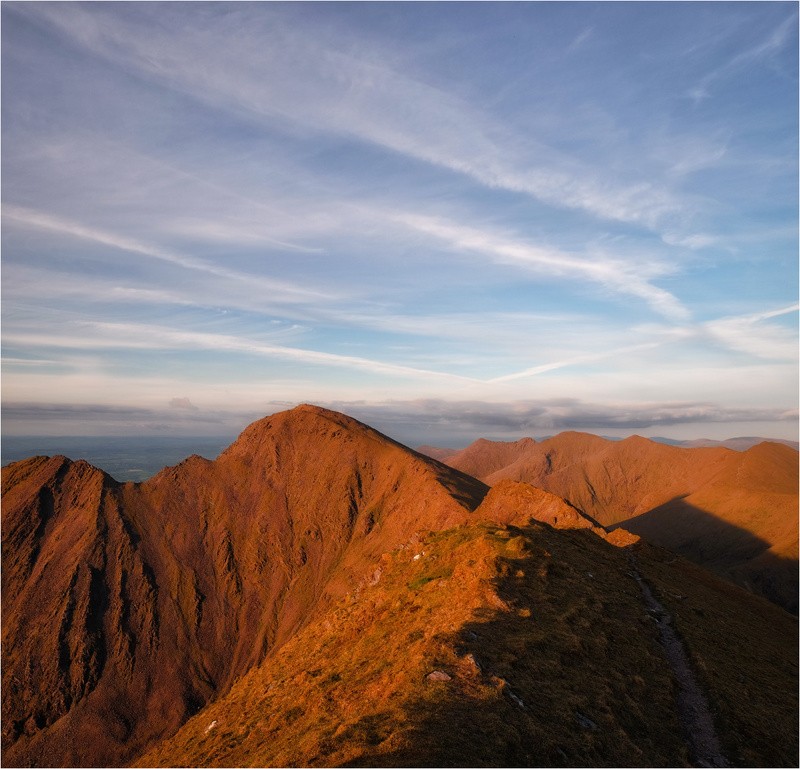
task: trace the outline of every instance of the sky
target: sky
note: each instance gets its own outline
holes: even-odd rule
[[[794,2],[296,3],[2,3],[2,425],[5,435],[234,435],[255,419],[306,402],[344,411],[407,443],[461,446],[480,436],[506,440],[576,429],[611,436],[798,438],[798,4]]]

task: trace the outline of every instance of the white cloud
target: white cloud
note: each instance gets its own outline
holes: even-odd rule
[[[279,280],[232,270],[213,263],[186,256],[179,253],[98,228],[91,227],[53,215],[13,205],[3,206],[3,217],[37,229],[50,230],[61,234],[83,239],[179,266],[185,269],[208,274],[215,277],[227,279],[250,285],[256,285],[264,290],[277,292],[284,297],[322,300],[331,298],[325,293]]]
[[[567,47],[567,51],[571,53],[577,50],[585,45],[587,41],[591,39],[595,33],[593,27],[587,27],[582,30],[572,41]]]
[[[678,246],[688,248],[693,250],[705,248],[717,244],[720,240],[717,236],[701,233],[686,235],[676,232],[666,232],[662,235],[663,241],[669,245]]]
[[[510,374],[492,378],[489,383],[496,384],[531,377],[560,369],[617,358],[644,351],[654,349],[663,345],[666,340],[662,339],[618,348],[606,349],[600,352],[589,353],[553,361]]]
[[[719,81],[731,76],[744,67],[750,66],[754,63],[766,61],[785,48],[791,38],[792,33],[796,31],[798,22],[797,15],[793,14],[781,22],[774,28],[758,43],[738,52],[721,65],[717,66],[689,90],[688,94],[697,104],[711,97],[712,85]]]
[[[797,327],[790,328],[780,325],[764,323],[774,318],[797,312],[800,306],[796,304],[788,307],[748,315],[722,318],[705,323],[701,330],[712,339],[733,350],[758,358],[789,361],[796,361],[798,357]]]
[[[140,285],[125,285],[118,279],[101,278],[83,273],[73,273],[7,262],[3,265],[4,281],[9,294],[9,305],[13,294],[13,302],[42,300],[52,305],[54,299],[75,299],[86,303],[85,307],[98,303],[109,302],[116,303],[182,305],[202,305],[179,288],[169,289]]]
[[[131,323],[87,322],[74,324],[74,329],[56,334],[40,331],[12,331],[5,334],[5,344],[29,347],[43,347],[60,346],[73,349],[142,349],[202,349],[225,353],[237,353],[278,358],[296,362],[361,370],[383,375],[470,382],[474,379],[444,372],[434,371],[359,357],[279,345],[235,335],[187,331],[145,324]]]
[[[428,216],[399,214],[394,217],[398,222],[442,240],[454,248],[487,255],[495,262],[515,265],[537,273],[572,280],[590,281],[616,292],[637,297],[647,302],[655,311],[672,318],[683,319],[688,318],[688,311],[673,294],[651,283],[652,278],[668,271],[664,265],[654,262],[642,261],[634,263],[596,252],[584,258],[555,249],[539,247],[512,239],[500,234],[461,225]]]

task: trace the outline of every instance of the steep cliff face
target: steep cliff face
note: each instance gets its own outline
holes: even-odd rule
[[[168,664],[162,637],[164,627],[158,575],[142,546],[136,518],[122,509],[119,485],[89,464],[59,458],[35,458],[10,466],[3,476],[3,762],[53,764],[116,759],[116,747],[136,745],[152,734],[141,723],[141,707],[153,706],[162,725],[177,727],[192,696],[192,687],[186,679],[159,673],[158,664]],[[107,746],[95,755],[90,745]]]
[[[35,458],[4,468],[3,537],[4,760],[8,764],[21,763],[94,765],[124,763],[147,743],[171,731],[285,641],[322,606],[348,590],[376,555],[423,530],[440,529],[464,521],[487,491],[481,483],[408,450],[352,419],[313,407],[302,407],[255,423],[214,463],[195,456],[141,484],[120,484],[89,465],[62,458]]]

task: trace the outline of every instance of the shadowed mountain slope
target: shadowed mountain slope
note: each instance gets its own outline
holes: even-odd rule
[[[740,584],[761,593],[791,611],[797,612],[798,494],[798,454],[793,448],[777,443],[762,443],[740,453],[724,448],[682,448],[664,445],[636,436],[617,442],[582,433],[564,433],[538,443],[526,438],[511,444],[480,440],[447,459],[447,463],[492,485],[505,478],[527,482],[564,498],[604,526],[621,525],[654,543],[668,547]]]

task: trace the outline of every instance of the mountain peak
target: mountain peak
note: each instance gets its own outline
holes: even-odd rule
[[[481,517],[495,522],[519,525],[526,525],[535,520],[559,529],[595,529],[594,522],[562,498],[529,484],[510,480],[503,480],[493,486],[476,512]]]
[[[171,730],[263,660],[319,612],[357,587],[360,579],[384,553],[402,545],[422,531],[435,531],[465,523],[486,494],[486,485],[440,463],[427,459],[350,417],[307,404],[252,423],[214,462],[195,455],[139,484],[118,484],[85,462],[58,457],[27,460],[3,468],[3,682],[22,681],[24,689],[3,700],[4,752],[8,765],[115,765],[126,762],[142,745]],[[80,740],[86,733],[104,732],[101,739]],[[126,727],[104,728],[109,721]]]
[[[230,448],[242,443],[251,445],[268,434],[288,436],[294,434],[342,436],[336,429],[343,429],[352,435],[366,435],[400,446],[396,442],[365,424],[349,416],[339,412],[311,404],[302,404],[291,409],[269,415],[250,424],[240,435]]]

